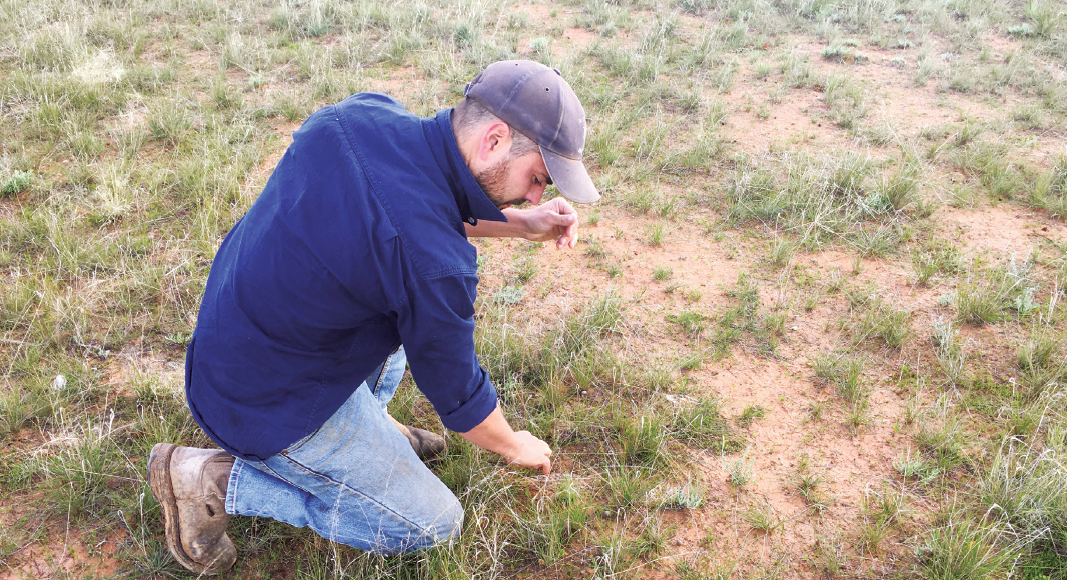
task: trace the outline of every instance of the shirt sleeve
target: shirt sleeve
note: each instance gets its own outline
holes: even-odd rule
[[[474,346],[474,300],[476,296],[477,279],[473,276],[453,276],[449,275],[422,281],[407,293],[407,302],[398,314],[398,325],[413,377],[419,389],[427,396],[446,428],[463,433],[468,432],[487,418],[497,405],[497,393],[486,372],[478,362]]]

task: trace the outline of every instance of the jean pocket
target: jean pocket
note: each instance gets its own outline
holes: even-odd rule
[[[302,447],[317,434],[323,427],[319,427],[309,434],[303,437],[281,451],[280,455],[288,455],[291,453],[297,452]]]

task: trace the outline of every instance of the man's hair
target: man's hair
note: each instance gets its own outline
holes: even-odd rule
[[[486,124],[501,121],[481,104],[471,98],[467,97],[455,107],[451,119],[451,125],[458,140],[462,140],[471,134],[476,129]],[[520,157],[539,150],[535,142],[509,124],[512,140],[509,158]]]

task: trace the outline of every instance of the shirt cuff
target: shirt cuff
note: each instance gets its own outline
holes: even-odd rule
[[[481,382],[476,388],[468,400],[459,404],[457,408],[446,414],[438,413],[444,426],[453,431],[460,433],[468,432],[481,423],[494,411],[497,405],[497,393],[494,386],[490,380],[485,370],[479,367]]]

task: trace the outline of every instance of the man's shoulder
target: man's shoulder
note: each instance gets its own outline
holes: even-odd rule
[[[358,126],[385,126],[398,124],[412,126],[419,125],[420,117],[409,112],[400,101],[391,96],[379,93],[356,93],[333,106],[336,114],[350,124]]]
[[[408,115],[412,115],[400,101],[389,95],[381,93],[368,92],[354,94],[339,102],[336,106],[345,109],[370,108],[376,108],[391,109],[398,113]]]

